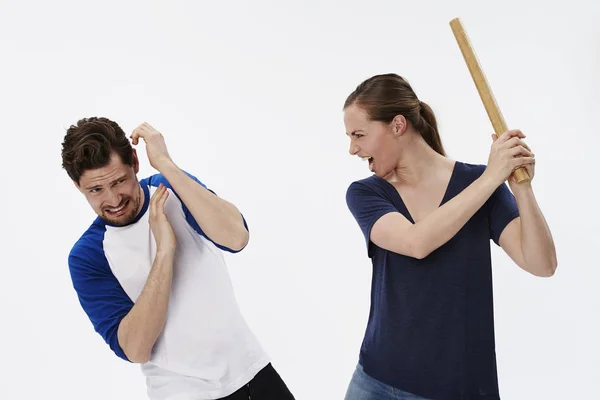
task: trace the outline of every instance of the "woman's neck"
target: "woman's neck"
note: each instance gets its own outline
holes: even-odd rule
[[[453,161],[433,150],[418,133],[414,133],[403,149],[401,158],[396,168],[383,178],[390,182],[408,186],[415,187],[427,182],[428,178],[437,175],[438,171],[443,170],[447,168],[451,170],[454,164]]]

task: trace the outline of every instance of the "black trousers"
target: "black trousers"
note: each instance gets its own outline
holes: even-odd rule
[[[295,400],[294,397],[282,379],[272,365],[269,363],[266,367],[261,370],[253,379],[237,391],[230,395],[221,399],[222,400]]]

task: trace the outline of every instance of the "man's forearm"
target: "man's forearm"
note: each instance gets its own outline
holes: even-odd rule
[[[172,281],[174,250],[164,251],[158,250],[153,265],[143,290],[132,309],[122,320],[118,329],[118,339],[121,347],[130,361],[138,363],[144,363],[148,361],[153,347],[165,324]]]
[[[518,206],[521,222],[521,247],[524,261],[530,270],[535,271],[540,275],[544,275],[549,276],[553,275],[557,266],[557,258],[553,239],[549,228],[536,200],[532,189],[530,185],[514,189],[515,198]]]
[[[160,168],[160,172],[166,178],[182,200],[200,227],[207,236],[217,243],[233,250],[239,250],[245,246],[248,240],[248,232],[244,226],[241,213],[234,205],[220,198],[196,182],[173,163],[169,162]]]

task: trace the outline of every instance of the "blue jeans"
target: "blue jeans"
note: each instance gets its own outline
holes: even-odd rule
[[[354,372],[345,396],[345,400],[429,400],[424,398],[395,388],[376,380],[365,373],[361,365],[357,364],[356,370]]]

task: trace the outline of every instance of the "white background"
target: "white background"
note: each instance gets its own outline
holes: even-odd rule
[[[369,175],[366,163],[349,156],[341,109],[344,99],[362,80],[379,73],[396,72],[407,78],[420,98],[434,107],[449,157],[472,163],[486,163],[492,129],[448,24],[452,18],[461,17],[510,128],[522,128],[537,158],[535,193],[551,227],[558,249],[559,269],[552,279],[536,278],[520,270],[495,246],[493,254],[498,365],[502,399],[600,399],[599,261],[597,152],[600,145],[596,115],[600,105],[600,2],[589,0],[562,2],[510,0],[499,2],[465,1],[256,1],[202,2],[172,1],[71,1],[0,1],[0,104],[2,139],[2,235],[0,293],[1,330],[0,399],[145,399],[145,383],[138,365],[126,364],[111,353],[80,308],[69,277],[66,259],[70,247],[96,216],[61,168],[60,145],[66,128],[84,116],[105,116],[117,121],[129,133],[144,120],[163,132],[173,159],[243,211],[250,225],[250,245],[240,254],[227,256],[238,299],[252,328],[270,354],[274,364],[299,400],[342,399],[357,359],[368,312],[371,271],[360,232],[345,204],[345,190],[352,181]],[[153,172],[141,146],[142,177]]]

